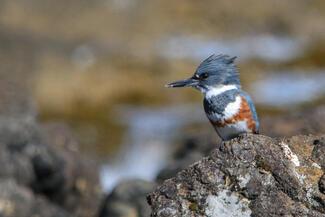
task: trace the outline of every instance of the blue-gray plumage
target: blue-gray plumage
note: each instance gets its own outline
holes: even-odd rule
[[[212,86],[216,84],[221,84],[221,83],[225,85],[230,84],[234,84],[240,86],[240,83],[238,70],[234,63],[234,60],[238,57],[230,57],[226,55],[212,55],[206,59],[200,64],[195,73],[195,75],[201,76],[207,74],[209,78],[209,79],[202,80],[200,85],[205,86]]]
[[[216,95],[208,98],[204,97],[203,103],[206,114],[211,115],[215,114],[218,115],[223,115],[223,113],[225,110],[228,104],[235,101],[237,96],[239,95],[239,91],[236,89],[226,90],[223,94]]]
[[[191,78],[171,83],[166,86],[171,87],[193,87],[201,91],[204,95],[203,105],[208,118],[213,125],[220,137],[224,140],[228,140],[237,136],[243,133],[258,133],[259,125],[257,114],[252,100],[248,94],[241,89],[238,70],[234,63],[235,57],[231,57],[227,55],[212,55],[201,63]]]

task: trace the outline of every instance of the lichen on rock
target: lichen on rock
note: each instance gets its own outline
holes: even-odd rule
[[[215,217],[213,216],[227,217],[231,216],[236,217],[247,217],[251,216],[251,211],[249,207],[249,201],[244,199],[241,199],[241,195],[225,190],[222,191],[217,194],[219,195],[209,195],[206,200],[207,206],[205,213],[207,217]]]

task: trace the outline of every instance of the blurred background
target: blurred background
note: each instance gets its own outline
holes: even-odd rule
[[[36,129],[45,130],[49,144],[68,144],[70,151],[91,161],[89,168],[97,178],[96,195],[108,194],[123,180],[138,178],[150,182],[154,181],[173,158],[184,142],[191,148],[197,149],[196,137],[216,143],[219,139],[203,114],[201,93],[192,89],[172,90],[164,88],[165,83],[191,76],[200,62],[213,53],[222,53],[238,56],[237,63],[240,70],[243,88],[253,96],[262,124],[262,133],[271,136],[290,135],[298,132],[317,133],[320,125],[306,126],[306,120],[319,120],[319,116],[309,118],[309,114],[324,114],[325,90],[325,2],[321,0],[312,1],[300,0],[295,1],[283,0],[270,1],[264,0],[233,1],[225,0],[211,1],[181,0],[177,1],[121,0],[55,0],[0,0],[0,110],[4,128],[8,127],[15,132],[14,139],[37,125]],[[75,183],[79,190],[85,188],[86,178]],[[20,142],[32,141],[33,133],[27,133]],[[72,207],[63,205],[65,210],[75,210],[76,205]],[[61,205],[60,199],[49,197],[55,203]],[[34,185],[31,191],[38,193]],[[72,211],[77,216],[85,215]],[[67,142],[70,136],[74,142]],[[211,150],[203,145],[204,150]],[[35,174],[35,158],[33,166]]]

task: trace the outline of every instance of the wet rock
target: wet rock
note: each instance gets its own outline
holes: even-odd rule
[[[323,171],[321,160],[312,157],[315,146],[315,140],[321,140],[322,136],[295,136],[290,138],[274,139],[261,135],[244,135],[230,141],[220,143],[210,155],[178,173],[175,177],[166,181],[147,197],[152,209],[152,216],[280,216],[324,216],[325,209],[324,196],[321,191]]]
[[[107,196],[103,203],[101,211],[99,215],[101,217],[145,217],[149,216],[151,211],[149,206],[146,202],[146,196],[153,190],[155,185],[153,183],[141,180],[129,180],[127,181],[123,181],[116,186],[112,193]]]
[[[42,196],[56,206],[61,207],[76,216],[90,216],[96,214],[100,200],[97,168],[95,164],[82,157],[78,151],[74,140],[68,136],[68,129],[61,125],[44,127],[38,124],[32,119],[18,119],[14,118],[0,117],[0,162],[2,166],[0,173],[0,178],[14,180],[20,187],[29,189],[33,194]],[[38,196],[30,197],[31,201]]]

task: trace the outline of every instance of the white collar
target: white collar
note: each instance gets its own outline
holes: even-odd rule
[[[221,94],[229,90],[236,89],[237,89],[239,88],[235,85],[219,85],[214,87],[213,87],[209,89],[205,92],[204,93],[206,98],[211,98],[212,96],[216,96]]]

